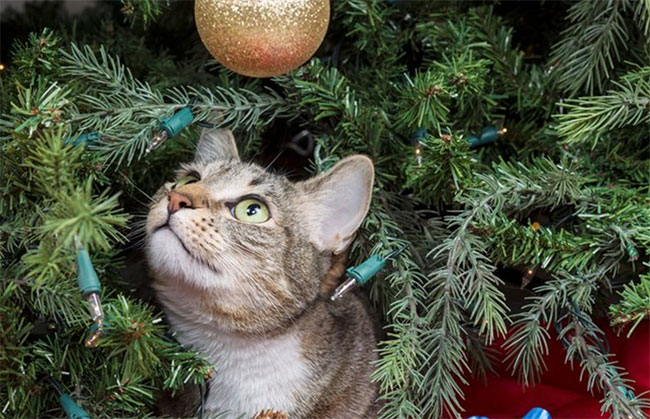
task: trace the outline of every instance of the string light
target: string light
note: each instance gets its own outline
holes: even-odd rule
[[[101,139],[101,134],[98,132],[92,132],[83,134],[74,139],[71,137],[67,138],[63,143],[67,145],[69,144],[73,146],[83,145],[87,144],[91,145],[94,144]]]
[[[171,138],[179,133],[184,128],[191,123],[194,117],[189,107],[185,107],[176,112],[175,114],[168,118],[163,119],[157,132],[153,134],[152,140],[145,152],[149,153],[160,146],[166,139]]]
[[[421,166],[422,164],[422,158],[421,153],[422,153],[420,145],[419,144],[415,146],[414,153],[415,154],[418,166]]]
[[[521,289],[525,288],[533,279],[540,265],[534,265],[526,268],[521,280]],[[531,227],[533,231],[538,231],[540,228],[540,223],[536,221],[531,223]]]
[[[480,135],[475,135],[473,134],[468,137],[467,140],[469,144],[472,148],[492,143],[496,141],[500,137],[507,133],[507,128],[503,128],[498,130],[493,126],[486,126],[482,131]]]
[[[59,401],[61,405],[66,413],[69,419],[91,419],[90,415],[78,404],[69,395],[64,392],[62,386],[53,377],[49,376],[47,378],[50,383],[55,389],[59,396]]]
[[[79,243],[78,239],[75,238],[77,249],[77,279],[79,288],[82,294],[89,303],[89,309],[94,325],[90,333],[85,340],[85,346],[90,348],[96,347],[104,331],[105,326],[104,321],[104,314],[99,295],[101,291],[101,286],[98,277],[87,252]]]
[[[487,126],[482,131],[480,135],[471,135],[466,139],[471,148],[492,143],[496,141],[500,137],[507,133],[507,128],[502,128],[498,130],[493,126]],[[415,132],[411,138],[411,145],[413,146],[413,150],[418,166],[422,166],[422,141],[428,134],[426,128],[420,127]],[[444,134],[441,138],[447,143],[451,138],[451,134]]]
[[[354,287],[359,287],[365,284],[385,266],[387,260],[397,255],[407,248],[405,246],[390,253],[384,258],[377,255],[372,256],[356,267],[347,268],[346,273],[347,279],[337,288],[331,297],[331,300],[334,301],[340,298],[347,293]]]
[[[631,262],[635,262],[637,261],[639,257],[639,253],[634,244],[630,243],[626,246],[626,247],[629,257],[628,261]]]
[[[538,264],[533,266],[529,267],[526,269],[521,281],[521,286],[522,290],[524,288],[531,282],[535,275],[538,268]]]
[[[1,63],[0,64],[0,71],[4,71],[5,69],[5,65]]]
[[[411,138],[411,143],[414,149],[414,153],[418,166],[422,166],[422,147],[421,149],[422,144],[421,140],[427,135],[427,130],[423,127],[419,127]]]

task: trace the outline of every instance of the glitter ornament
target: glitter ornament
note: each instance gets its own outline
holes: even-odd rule
[[[329,0],[195,0],[195,18],[198,31],[203,43],[214,58],[232,71],[251,77],[269,77],[285,73],[296,68],[308,60],[318,48],[324,37],[328,26],[330,9]]]

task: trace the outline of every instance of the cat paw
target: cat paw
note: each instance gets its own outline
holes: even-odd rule
[[[253,419],[289,419],[289,417],[288,413],[282,412],[278,412],[268,409],[270,410],[264,410],[260,411],[257,415],[255,415]]]

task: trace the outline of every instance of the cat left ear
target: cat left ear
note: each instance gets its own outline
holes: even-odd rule
[[[299,184],[302,194],[299,211],[302,214],[312,242],[322,251],[331,251],[336,254],[345,250],[353,240],[355,234],[366,214],[370,204],[374,179],[374,170],[372,161],[367,156],[357,155],[344,159],[326,172]]]
[[[232,159],[239,160],[239,157],[236,145],[232,132],[228,129],[204,129],[201,134],[201,137],[195,152],[194,161],[206,164],[218,160],[230,160]]]

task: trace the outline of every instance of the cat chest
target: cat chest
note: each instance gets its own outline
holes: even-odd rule
[[[229,411],[229,417],[245,416],[250,417],[262,410],[272,409],[277,411],[295,412],[302,393],[308,387],[309,370],[308,363],[301,354],[300,342],[295,334],[291,334],[266,340],[235,337],[228,335],[209,334],[210,338],[189,344],[208,356],[215,369],[214,375],[210,382],[210,389],[206,404],[207,410],[213,412]]]

